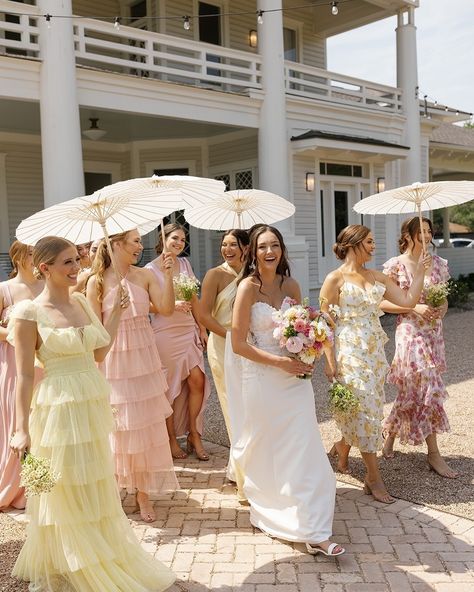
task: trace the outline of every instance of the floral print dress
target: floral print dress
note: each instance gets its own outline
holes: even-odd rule
[[[427,321],[414,312],[398,315],[395,339],[396,345],[395,355],[388,376],[388,381],[396,385],[399,390],[390,414],[384,423],[384,428],[388,433],[398,436],[402,444],[420,445],[431,433],[443,433],[449,431],[449,423],[443,404],[448,395],[441,376],[446,370],[445,351],[441,320]],[[407,290],[412,282],[412,275],[397,256],[384,263],[384,273],[396,281],[401,288]],[[425,289],[428,285],[445,282],[450,278],[447,261],[434,254],[430,276],[425,278]],[[424,289],[418,303],[425,303],[425,291]]]
[[[339,294],[339,310],[335,333],[335,348],[337,368],[337,378],[341,384],[348,386],[359,401],[359,409],[352,414],[339,413],[335,415],[336,422],[346,442],[352,446],[356,446],[361,452],[374,453],[382,447],[382,429],[384,394],[384,384],[388,366],[384,350],[384,345],[388,339],[380,324],[380,314],[379,307],[385,292],[385,285],[377,281],[367,290],[355,284],[344,281]]]

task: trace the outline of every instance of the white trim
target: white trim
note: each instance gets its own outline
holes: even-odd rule
[[[284,13],[283,18],[283,27],[295,31],[296,35],[296,54],[297,58],[295,63],[303,63],[303,51],[304,39],[303,34],[304,28],[304,24],[303,22],[287,17]]]
[[[83,163],[84,173],[99,173],[110,174],[111,176],[112,183],[122,180],[122,171],[121,164],[117,163],[102,161],[96,161],[84,160]]]
[[[8,199],[6,175],[6,161],[7,153],[0,153],[0,209],[1,213],[0,220],[0,252],[8,252],[10,244],[9,224],[8,205]]]
[[[41,139],[40,135],[26,133],[12,132],[0,132],[0,142],[17,143],[22,143],[30,145],[41,145]]]

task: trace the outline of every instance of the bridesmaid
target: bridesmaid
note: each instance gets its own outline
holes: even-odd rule
[[[232,442],[227,395],[225,387],[224,366],[225,342],[227,332],[231,331],[232,308],[245,259],[249,246],[249,236],[245,230],[233,229],[228,231],[223,235],[220,248],[224,263],[208,271],[203,279],[201,294],[201,321],[210,332],[207,348],[207,355],[221,407],[229,439]],[[229,479],[238,483],[242,480],[236,474],[236,468],[231,455],[229,460],[228,475]]]
[[[7,335],[7,325],[13,306],[24,300],[36,298],[43,290],[44,282],[34,277],[33,268],[33,247],[14,241],[10,248],[9,253],[13,268],[9,280],[0,283],[0,427],[0,511],[9,506],[19,509],[25,508],[25,499],[23,489],[19,484],[20,464],[16,455],[11,452],[8,440],[15,430],[15,395],[17,378],[14,348],[6,341]]]
[[[341,440],[335,443],[330,454],[339,456],[338,469],[348,473],[347,463],[351,446],[359,447],[366,469],[363,490],[376,500],[388,504],[396,501],[387,491],[380,473],[376,452],[381,448],[385,377],[388,367],[383,346],[388,339],[379,322],[379,305],[384,298],[400,306],[411,308],[417,303],[423,286],[424,270],[430,263],[430,255],[416,262],[413,284],[407,292],[403,290],[391,279],[379,271],[366,269],[365,265],[371,260],[375,250],[375,242],[370,228],[360,225],[350,225],[341,231],[333,248],[337,258],[342,261],[341,266],[326,277],[320,292],[321,309],[328,312],[332,305],[341,308],[336,323],[334,348],[325,352],[327,358],[325,372],[329,381],[336,379],[350,388],[359,400],[360,408],[351,415],[336,414],[335,418],[342,435]]]
[[[393,445],[397,435],[403,444],[420,445],[425,441],[427,446],[429,467],[443,477],[454,478],[459,475],[441,457],[437,442],[437,434],[449,431],[449,423],[443,404],[448,395],[441,376],[446,370],[445,352],[442,330],[442,319],[447,311],[447,304],[436,308],[426,305],[423,293],[414,309],[408,309],[383,301],[380,307],[386,312],[397,314],[396,351],[387,380],[398,387],[398,393],[390,414],[384,423],[384,428],[387,435],[382,452],[386,459],[394,458]],[[391,259],[384,264],[384,272],[395,281],[402,289],[407,290],[413,281],[414,270],[422,252],[422,245],[419,218],[415,217],[403,222],[399,243],[401,255]],[[446,282],[450,277],[446,260],[434,254],[431,267],[425,275],[425,285]],[[431,243],[433,231],[431,219],[422,218],[422,230],[426,244]]]
[[[111,387],[111,403],[116,412],[116,430],[112,437],[112,448],[115,455],[116,473],[119,486],[131,492],[137,490],[137,501],[142,519],[151,523],[156,517],[149,495],[178,488],[169,445],[165,420],[173,413],[165,396],[167,386],[148,316],[150,300],[163,316],[171,314],[174,304],[174,296],[171,271],[172,267],[172,257],[165,257],[163,263],[165,269],[163,285],[161,289],[150,271],[135,266],[143,250],[140,233],[136,230],[111,236],[111,243],[118,270],[122,278],[121,284],[128,290],[131,305],[122,314],[116,339],[101,367]],[[106,324],[112,312],[115,292],[119,287],[105,242],[99,246],[94,263],[93,274],[87,284],[87,299],[95,312]]]
[[[203,352],[207,342],[207,332],[198,320],[198,299],[195,294],[190,302],[179,300],[175,302],[174,311],[171,316],[166,317],[161,314],[153,314],[152,325],[155,336],[155,340],[166,374],[168,385],[167,397],[174,414],[167,419],[167,426],[172,454],[175,459],[186,459],[186,454],[179,445],[177,438],[187,433],[187,454],[194,450],[198,460],[209,461],[209,456],[204,449],[201,439],[203,428],[203,417],[205,405],[210,393],[210,386],[205,370]],[[172,271],[174,278],[182,274],[192,278],[196,278],[188,260],[180,256],[186,244],[185,228],[175,222],[164,227],[165,243],[165,250],[172,261]],[[165,280],[162,269],[163,261],[163,242],[161,232],[156,249],[158,256],[146,266],[156,277],[161,287]]]

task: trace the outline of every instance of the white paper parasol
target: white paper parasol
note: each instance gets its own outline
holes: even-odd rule
[[[213,230],[224,230],[232,228],[248,229],[256,223],[271,224],[287,218],[293,215],[295,211],[295,207],[292,203],[277,195],[266,191],[253,189],[227,191],[211,201],[207,200],[199,206],[185,209],[184,214],[187,221],[192,225],[198,228]]]

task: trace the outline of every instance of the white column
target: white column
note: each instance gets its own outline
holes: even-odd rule
[[[44,203],[45,207],[85,194],[79,110],[76,87],[75,62],[73,39],[73,24],[70,18],[53,18],[48,22],[43,18],[39,19],[40,33],[39,37],[41,58],[40,83],[40,107],[43,172]],[[72,15],[71,0],[39,0],[39,9],[41,14],[64,15]]]
[[[411,148],[406,159],[402,161],[401,166],[402,185],[407,185],[421,180],[421,138],[418,91],[417,57],[416,38],[416,28],[414,22],[414,8],[410,7],[406,12],[401,10],[398,14],[398,25],[396,31],[397,61],[397,86],[402,89],[402,102],[403,114],[406,118],[403,142]],[[407,22],[404,22],[404,14],[407,14]]]
[[[258,25],[258,48],[262,62],[261,69],[264,98],[261,105],[258,138],[259,184],[260,189],[275,193],[287,199],[290,197],[290,175],[289,140],[287,126],[283,34],[283,19],[281,10],[270,12],[264,11],[282,8],[282,0],[257,0],[258,10],[263,11],[263,23]],[[292,274],[300,284],[303,295],[308,295],[308,249],[305,239],[294,235],[292,222],[288,219],[276,225],[283,234],[291,263]]]
[[[0,153],[0,213],[1,211],[0,220],[0,252],[7,253],[11,244],[10,237],[9,226],[8,203],[7,185],[6,176],[6,161],[7,153]]]
[[[450,224],[449,208],[442,208],[443,231],[443,242],[442,247],[449,248],[453,246],[450,242],[450,235],[449,222]]]

